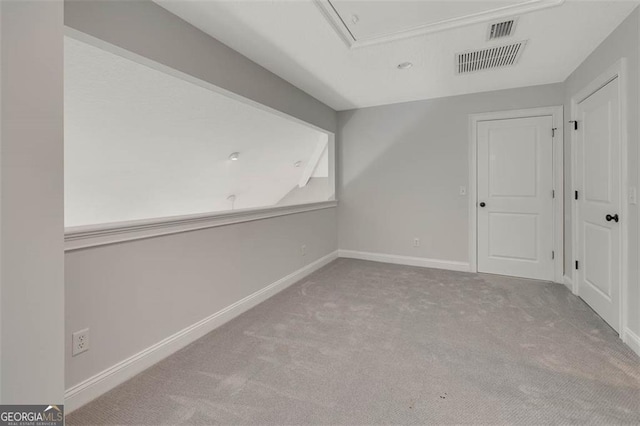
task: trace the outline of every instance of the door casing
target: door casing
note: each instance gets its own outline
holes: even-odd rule
[[[474,114],[469,116],[469,225],[469,263],[471,272],[477,272],[477,163],[477,126],[479,122],[498,120],[547,116],[551,116],[553,120],[553,184],[555,195],[553,206],[553,236],[555,257],[554,258],[554,282],[563,283],[564,267],[564,201],[563,188],[564,162],[563,135],[564,131],[563,122],[563,106],[546,107]]]
[[[620,224],[621,228],[620,251],[621,255],[620,268],[620,307],[619,312],[620,336],[626,343],[627,324],[626,305],[628,290],[628,224],[629,212],[627,196],[628,192],[628,135],[627,116],[628,112],[627,93],[627,80],[626,76],[627,64],[627,58],[622,58],[614,64],[571,98],[571,119],[576,121],[577,105],[615,79],[618,78],[620,125],[620,181],[621,217]],[[577,133],[571,130],[571,189],[582,187],[580,178],[577,174]],[[577,202],[572,198],[571,206],[572,232],[572,253],[575,258],[579,252],[578,243]],[[571,289],[574,294],[578,294],[579,275],[582,269],[576,270],[572,261],[572,269],[566,273],[571,276]]]

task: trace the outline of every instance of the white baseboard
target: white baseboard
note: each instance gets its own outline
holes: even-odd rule
[[[415,257],[386,254],[356,251],[352,250],[342,250],[342,249],[337,252],[339,257],[373,261],[378,262],[397,264],[403,265],[424,267],[467,272],[470,271],[470,267],[469,263],[456,261],[452,261]]]
[[[290,274],[229,306],[126,359],[66,390],[65,395],[65,410],[67,414],[96,398],[182,348],[246,311],[326,265],[338,257],[339,252],[335,251]]]
[[[623,334],[623,340],[634,352],[640,356],[640,337],[632,331],[630,329],[626,328]]]
[[[563,278],[563,283],[573,294],[573,283],[572,278],[566,275],[564,275]]]

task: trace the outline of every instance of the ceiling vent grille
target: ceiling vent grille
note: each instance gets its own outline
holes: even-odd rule
[[[457,74],[464,74],[483,70],[511,66],[517,63],[526,45],[526,41],[522,41],[517,43],[492,47],[486,49],[463,52],[456,55]]]
[[[493,40],[505,37],[511,36],[515,28],[515,19],[511,20],[490,24],[488,35],[488,40]]]

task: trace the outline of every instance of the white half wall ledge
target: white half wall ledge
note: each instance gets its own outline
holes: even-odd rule
[[[65,251],[69,251],[98,246],[185,232],[270,218],[337,207],[338,201],[321,202],[297,205],[232,211],[226,212],[155,219],[91,226],[69,228],[65,229]]]
[[[114,365],[91,377],[67,389],[65,393],[65,408],[66,414],[70,413],[145,370],[167,357],[264,301],[303,279],[314,272],[330,263],[338,257],[338,252],[334,251],[307,265],[217,312]]]
[[[465,272],[470,272],[470,267],[469,263],[465,262],[415,257],[388,254],[339,249],[338,252],[338,257],[347,258],[402,265],[423,267]]]

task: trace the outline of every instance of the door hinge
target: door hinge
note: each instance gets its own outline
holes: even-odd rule
[[[573,123],[574,130],[578,130],[578,121],[576,120],[573,120],[569,121],[569,123]]]
[[[555,251],[552,251],[552,257],[551,257],[553,261],[555,258]]]
[[[577,259],[575,262],[575,269],[578,270],[579,270],[579,262]]]
[[[558,128],[553,127],[555,128],[550,129],[552,130],[552,138],[555,137],[555,133],[557,129]]]
[[[555,198],[555,190],[552,190],[552,198]]]
[[[576,191],[574,191],[574,199],[577,200],[579,199],[579,193],[576,189]]]

